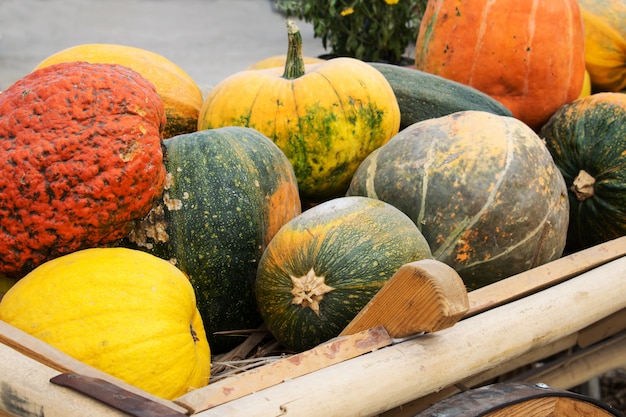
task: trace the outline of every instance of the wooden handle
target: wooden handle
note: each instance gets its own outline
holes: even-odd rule
[[[433,332],[450,327],[463,317],[469,308],[468,295],[463,281],[453,268],[439,261],[426,259],[403,265],[377,293],[340,334],[347,335],[380,325],[384,326],[392,338],[403,338],[423,332]]]
[[[373,351],[392,344],[392,340],[384,327],[380,326],[354,334],[336,338],[304,352],[283,358],[276,361],[234,376],[212,383],[205,387],[192,391],[174,401],[179,404],[194,411],[194,414],[210,408],[242,397],[289,380]]]

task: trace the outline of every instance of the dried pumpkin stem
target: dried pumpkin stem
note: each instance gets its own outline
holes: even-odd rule
[[[323,299],[325,294],[335,289],[325,284],[325,278],[317,276],[312,267],[308,273],[300,277],[290,276],[293,286],[291,293],[294,297],[291,304],[301,305],[304,308],[309,307],[319,316],[319,302]]]
[[[570,189],[576,196],[579,201],[583,201],[593,196],[595,192],[594,189],[595,182],[595,178],[588,173],[584,170],[580,170],[580,171],[576,178],[574,179],[573,184]]]
[[[299,29],[293,20],[287,19],[288,44],[288,48],[285,67],[283,75],[283,78],[288,79],[295,79],[300,77],[305,74],[304,62],[302,50],[302,38]]]

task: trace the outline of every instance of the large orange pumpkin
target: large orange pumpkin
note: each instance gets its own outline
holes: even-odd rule
[[[431,73],[469,85],[493,97],[509,108],[514,115],[534,129],[539,128],[560,106],[576,99],[581,91],[585,72],[583,24],[577,0],[429,0],[420,28],[416,44],[416,69]]]

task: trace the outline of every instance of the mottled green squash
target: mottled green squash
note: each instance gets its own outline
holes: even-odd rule
[[[527,125],[517,119],[479,111],[463,111],[439,118],[418,122],[402,131],[366,159],[354,175],[348,194],[377,198],[393,205],[408,215],[419,228],[430,245],[434,258],[454,268],[463,279],[469,289],[474,289],[561,257],[565,245],[569,208],[564,180],[542,141]]]
[[[567,251],[575,251],[626,235],[626,94],[605,92],[587,96],[563,107],[555,113],[541,131],[548,148],[564,177],[569,190],[570,212],[570,222],[567,245]]]
[[[479,110],[505,116],[512,116],[511,112],[502,104],[490,96],[468,85],[415,69],[396,65],[381,63],[369,63],[383,74],[392,87],[400,108],[401,120],[400,126],[401,130],[419,121],[445,116],[458,111],[473,110]]]
[[[218,354],[242,342],[241,338],[214,334],[219,331],[238,330],[254,328],[261,324],[261,318],[257,310],[253,288],[258,262],[267,244],[282,225],[300,213],[301,208],[293,169],[280,149],[266,137],[253,129],[241,127],[227,127],[176,136],[165,141],[168,182],[161,202],[153,208],[148,219],[129,236],[129,240],[158,256],[170,260],[188,275],[196,292],[198,307],[206,328],[212,352]]]
[[[259,263],[256,291],[259,308],[267,327],[283,345],[296,351],[309,349],[338,335],[402,264],[432,257],[426,241],[411,219],[394,207],[378,200],[362,197],[339,197],[310,208],[283,226],[268,246]]]

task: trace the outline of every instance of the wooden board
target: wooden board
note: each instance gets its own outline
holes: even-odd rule
[[[579,333],[578,342],[579,347],[584,348],[592,345],[597,342],[622,331],[626,330],[626,310],[622,310],[600,320]]]
[[[318,370],[376,350],[392,344],[393,340],[382,325],[353,334],[339,337],[305,352],[289,356],[258,368],[230,377],[189,393],[179,398],[175,402],[196,413],[239,398],[281,383],[290,379],[299,377]]]
[[[26,333],[0,320],[0,398],[5,400],[0,404],[0,408],[18,410],[24,408],[28,410],[16,415],[39,415],[39,410],[44,410],[46,417],[63,417],[74,416],[81,407],[95,407],[100,414],[94,414],[100,417],[126,415],[83,395],[69,393],[66,388],[55,386],[48,381],[59,374],[71,372],[96,378],[102,379],[142,397],[147,401],[155,402],[176,412],[186,414],[188,410],[170,401],[163,400],[79,361]],[[55,401],[56,398],[64,398],[64,401]]]
[[[247,416],[250,410],[255,410],[255,416],[342,416],[347,415],[374,416],[417,399],[472,376],[502,365],[534,349],[539,349],[586,328],[600,320],[626,308],[626,258],[620,258],[592,269],[557,285],[462,320],[452,327],[431,335],[420,336],[317,371],[199,413],[197,417],[228,416]],[[316,395],[302,395],[312,391]]]
[[[624,236],[578,252],[574,253],[492,284],[470,292],[469,296],[470,308],[465,317],[473,316],[487,310],[524,297],[560,283],[588,271],[626,255],[626,236]]]

